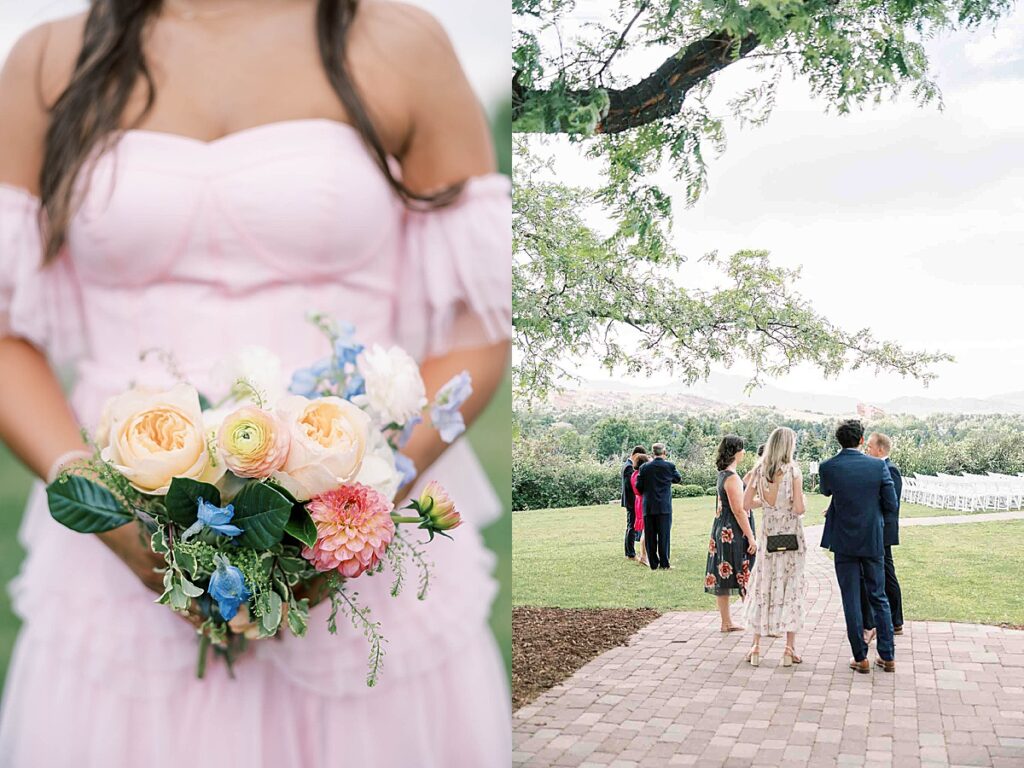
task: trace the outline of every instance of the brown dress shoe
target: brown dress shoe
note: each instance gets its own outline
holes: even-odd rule
[[[871,666],[869,660],[865,658],[864,660],[858,661],[854,659],[850,659],[849,668],[863,674],[869,674],[871,670]]]
[[[902,635],[903,633],[903,626],[901,625],[902,626],[894,627],[894,634],[897,635]]]
[[[885,660],[880,657],[878,657],[876,662],[877,666],[881,668],[886,672],[895,672],[895,660]]]

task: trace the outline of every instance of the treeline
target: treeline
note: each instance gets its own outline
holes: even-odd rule
[[[635,407],[612,412],[588,409],[575,412],[545,407],[514,412],[513,481],[513,506],[516,510],[587,505],[607,502],[619,494],[618,468],[632,446],[666,442],[671,458],[680,470],[690,496],[713,486],[718,478],[713,455],[722,435],[730,433],[742,436],[750,449],[743,470],[753,463],[754,450],[776,426],[788,426],[797,433],[797,457],[805,470],[805,481],[812,482],[806,473],[808,462],[825,460],[839,449],[833,438],[836,419],[824,417],[817,421],[790,418],[770,408],[710,413],[639,412]],[[1024,416],[941,414],[925,417],[888,417],[866,423],[868,431],[882,431],[894,438],[893,461],[907,474],[1024,472]]]

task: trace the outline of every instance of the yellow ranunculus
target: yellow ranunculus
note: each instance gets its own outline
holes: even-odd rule
[[[219,427],[217,441],[228,469],[240,477],[255,478],[267,478],[283,465],[288,455],[290,438],[287,428],[275,414],[255,406],[243,406],[226,416]]]

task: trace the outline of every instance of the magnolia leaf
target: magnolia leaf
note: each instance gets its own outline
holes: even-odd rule
[[[296,504],[292,508],[290,517],[285,527],[285,532],[308,547],[314,547],[317,537],[317,530],[315,524],[304,505]]]
[[[221,499],[219,490],[213,485],[186,478],[173,478],[170,484],[168,492],[165,497],[165,505],[169,519],[183,528],[187,528],[197,521],[199,498],[216,506],[220,506]]]
[[[240,545],[256,549],[269,549],[281,540],[292,509],[292,502],[278,491],[263,483],[250,482],[233,498],[234,512],[232,523],[242,529],[243,533],[236,539]]]
[[[135,517],[132,513],[124,508],[107,488],[81,476],[65,475],[48,485],[46,490],[51,515],[59,522],[69,528],[81,533],[98,533],[114,529],[133,521]]]

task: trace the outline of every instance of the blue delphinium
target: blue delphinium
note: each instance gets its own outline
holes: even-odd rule
[[[396,451],[394,455],[396,470],[403,475],[400,483],[400,487],[404,486],[412,482],[416,478],[417,472],[414,462],[408,456]]]
[[[422,423],[423,419],[421,415],[416,414],[407,421],[402,430],[398,435],[397,440],[397,444],[400,448],[405,446],[409,440],[413,430],[418,424]]]
[[[182,540],[186,540],[192,536],[197,534],[204,528],[208,528],[220,534],[233,538],[243,533],[242,529],[230,523],[234,515],[233,505],[229,504],[223,507],[219,507],[199,497],[197,505],[197,521],[182,533]]]
[[[332,369],[332,362],[330,358],[326,358],[315,363],[310,367],[297,370],[293,373],[289,389],[292,394],[299,395],[312,399],[320,396],[320,387],[325,377],[329,375]]]
[[[240,606],[248,601],[251,596],[251,592],[245,583],[243,574],[239,568],[230,564],[224,556],[217,554],[215,558],[216,568],[210,578],[208,593],[217,602],[219,611],[224,619],[230,621],[237,613]]]
[[[451,379],[439,390],[431,407],[431,421],[434,427],[439,433],[443,441],[449,444],[465,431],[465,423],[460,409],[473,392],[470,375],[465,370]]]
[[[354,342],[355,325],[345,323],[340,325],[338,335],[334,341],[334,354],[338,368],[342,369],[347,365],[355,365],[359,355],[364,349],[364,345]]]

